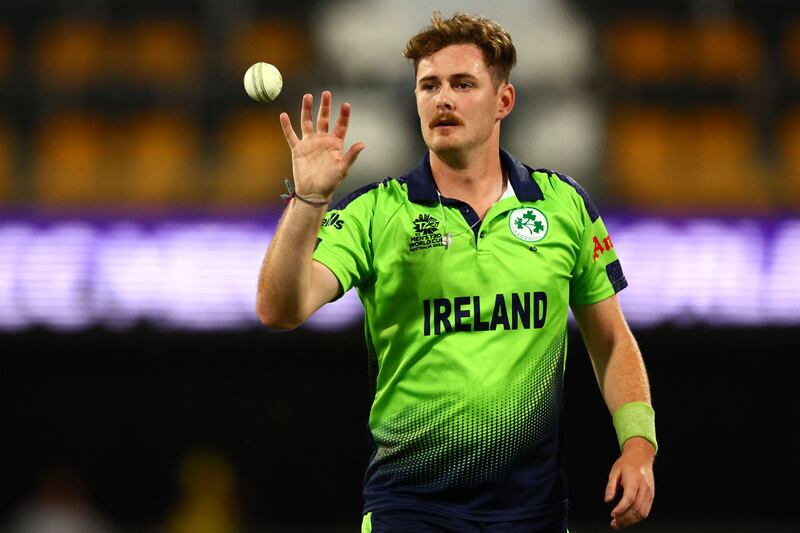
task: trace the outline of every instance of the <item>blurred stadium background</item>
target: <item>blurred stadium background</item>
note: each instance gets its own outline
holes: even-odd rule
[[[368,395],[359,303],[351,293],[297,331],[278,335],[260,329],[253,311],[257,271],[279,215],[283,179],[292,169],[277,117],[281,110],[296,116],[302,94],[328,89],[354,106],[350,140],[368,144],[340,194],[388,175],[401,175],[416,163],[424,148],[418,133],[411,69],[400,53],[408,37],[428,22],[432,10],[479,12],[502,23],[515,39],[520,61],[511,78],[518,91],[517,107],[502,129],[504,146],[533,166],[554,168],[578,178],[601,208],[632,286],[620,295],[649,367],[662,447],[656,467],[658,492],[652,518],[642,531],[800,531],[800,402],[794,373],[800,327],[800,5],[795,1],[684,0],[464,2],[363,0],[226,1],[4,0],[0,6],[0,287],[0,398],[3,423],[0,528],[13,532],[133,531],[204,532],[265,531],[355,531],[359,522],[361,477],[368,455],[365,433]],[[577,331],[572,331],[567,384],[567,438],[573,533],[608,530],[602,489],[616,450],[613,432]],[[241,77],[250,63],[272,62],[284,73],[284,91],[272,105],[257,105],[244,94]]]

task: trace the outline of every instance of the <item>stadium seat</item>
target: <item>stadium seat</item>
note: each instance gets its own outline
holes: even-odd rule
[[[679,112],[642,108],[617,110],[609,123],[607,164],[614,190],[628,204],[638,208],[663,210],[701,212],[705,210],[728,211],[745,209],[749,212],[769,209],[770,203],[767,175],[759,164],[755,128],[750,119],[733,110],[702,109],[691,112]]]
[[[46,205],[57,206],[84,205],[98,204],[107,199],[107,185],[109,178],[107,174],[107,151],[108,127],[99,116],[69,111],[47,117],[41,122],[34,136],[33,158],[34,200]]]
[[[284,17],[269,17],[238,27],[226,45],[226,63],[231,72],[244,74],[248,67],[257,61],[266,61],[275,65],[285,76],[302,75],[308,73],[314,63],[314,38],[307,24],[299,19]]]
[[[269,203],[276,204],[280,202],[280,194],[284,192],[283,177],[291,177],[291,161],[289,149],[279,124],[278,115],[270,110],[259,110],[245,109],[231,112],[224,120],[218,135],[219,154],[216,167],[211,179],[211,202],[219,205],[238,206],[255,206]]]
[[[123,32],[126,44],[120,48],[127,57],[120,63],[126,66],[120,73],[127,80],[160,86],[185,86],[197,81],[200,74],[202,47],[202,40],[196,27],[186,20],[156,18],[141,20]]]
[[[739,111],[728,109],[703,109],[689,116],[690,129],[682,140],[683,149],[692,156],[694,165],[688,177],[691,182],[687,191],[698,205],[721,210],[765,210],[769,205],[770,174],[759,162],[757,147],[757,131],[752,120]]]
[[[199,173],[200,140],[197,127],[190,119],[176,112],[164,110],[139,112],[131,116],[117,137],[119,143],[115,152],[119,155],[121,184],[120,189],[123,193],[122,202],[141,206],[161,207],[172,204],[189,204],[202,202],[204,187],[204,178]]]
[[[666,82],[675,80],[681,73],[685,65],[685,42],[681,31],[669,23],[651,18],[628,18],[613,22],[609,25],[604,39],[606,59],[613,76],[629,83]]]
[[[669,183],[672,166],[673,146],[673,131],[670,126],[670,116],[668,111],[656,108],[623,108],[615,111],[608,122],[608,130],[606,162],[613,190],[623,202],[635,206],[656,206],[664,197],[664,184]]]
[[[701,20],[692,26],[691,39],[691,56],[694,77],[702,82],[719,83],[752,82],[757,80],[760,74],[764,52],[762,43],[756,29],[742,20],[715,19]]]
[[[610,25],[605,38],[606,58],[613,75],[627,83],[653,83],[676,82],[686,78],[701,83],[725,83],[752,82],[759,76],[764,54],[763,45],[755,28],[744,21],[715,18],[705,19],[689,24],[681,24],[646,18],[638,19],[622,19]]]
[[[107,60],[107,29],[104,24],[91,20],[77,19],[75,20],[62,20],[41,25],[38,29],[33,51],[33,65],[37,80],[40,86],[46,89],[73,89],[80,88],[97,79],[104,77],[112,68],[112,62]]]

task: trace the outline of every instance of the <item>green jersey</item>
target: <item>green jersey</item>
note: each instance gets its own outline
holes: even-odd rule
[[[627,286],[611,240],[598,213],[585,191],[573,179],[548,170],[532,170],[501,150],[500,157],[510,185],[481,221],[467,203],[438,196],[427,155],[408,176],[388,179],[360,189],[332,208],[325,217],[313,257],[335,273],[343,292],[355,287],[365,308],[365,326],[374,396],[368,424],[375,448],[364,480],[365,511],[398,508],[428,510],[476,520],[516,520],[564,512],[567,497],[562,469],[561,413],[569,304],[592,304],[610,296]]]

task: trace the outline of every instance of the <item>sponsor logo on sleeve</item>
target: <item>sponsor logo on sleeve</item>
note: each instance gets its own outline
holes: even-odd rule
[[[344,221],[337,212],[332,212],[324,218],[322,223],[322,227],[332,227],[338,230],[341,230],[344,224]]]
[[[601,242],[596,235],[593,238],[594,247],[593,252],[593,259],[595,263],[599,257],[606,252],[611,250],[614,246],[609,234]]]

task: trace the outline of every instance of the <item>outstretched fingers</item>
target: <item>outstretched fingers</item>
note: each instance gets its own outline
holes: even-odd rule
[[[342,162],[344,166],[343,173],[346,174],[355,162],[357,158],[361,151],[365,148],[365,144],[362,142],[357,142],[351,146],[349,150],[344,154],[342,158]]]
[[[299,144],[299,140],[291,124],[291,121],[288,114],[284,112],[285,113],[281,113],[279,118],[282,129],[290,149],[293,149],[298,142]]]
[[[305,94],[302,101],[301,110],[301,129],[303,137],[314,134],[314,130],[312,116],[313,96],[310,94]]]
[[[317,133],[328,133],[330,119],[332,99],[332,95],[330,91],[324,91],[321,97],[321,101],[317,118],[317,127],[316,129]]]
[[[332,93],[328,91],[323,91],[317,116],[316,133],[327,135],[329,130],[332,104]],[[300,128],[303,139],[313,136],[315,132],[314,122],[312,118],[313,98],[312,94],[304,94],[302,101],[300,119]],[[342,103],[339,116],[332,134],[343,141],[349,128],[350,112],[351,108],[349,103]],[[294,149],[297,144],[301,142],[293,128],[288,114],[283,112],[280,116],[281,126],[290,148]],[[347,153],[342,156],[342,161],[345,165],[345,171],[351,166],[360,152],[364,147],[364,143],[355,143]]]
[[[351,109],[350,104],[345,102],[341,106],[338,120],[334,129],[333,134],[340,139],[344,140],[348,129]]]

